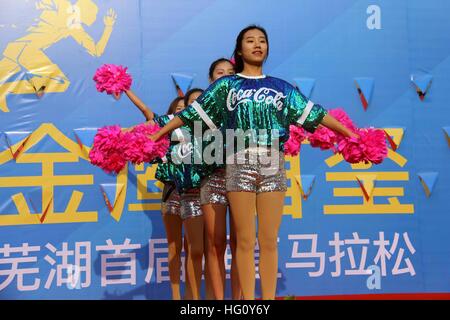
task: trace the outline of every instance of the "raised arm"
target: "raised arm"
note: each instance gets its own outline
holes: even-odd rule
[[[130,90],[125,91],[125,92],[128,97],[133,103],[142,113],[146,119],[146,121],[150,121],[153,120],[154,116],[154,114],[152,110],[140,99]]]

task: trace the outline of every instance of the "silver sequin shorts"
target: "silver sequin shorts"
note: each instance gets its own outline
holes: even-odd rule
[[[192,189],[180,195],[181,201],[181,216],[182,220],[183,220],[200,216],[204,215],[203,214],[200,203],[200,189]]]
[[[233,156],[234,160],[232,164],[226,164],[226,191],[231,192],[242,191],[259,193],[266,192],[274,192],[276,191],[285,192],[287,188],[284,153],[272,150],[261,152],[247,149]]]
[[[226,194],[226,182],[225,169],[216,169],[210,176],[205,178],[202,182],[200,193],[200,199],[201,205],[210,204],[218,204],[228,206],[228,200]]]
[[[161,207],[161,211],[163,215],[175,215],[180,216],[181,214],[181,209],[180,196],[177,190],[176,189],[174,184],[166,183],[164,186]]]

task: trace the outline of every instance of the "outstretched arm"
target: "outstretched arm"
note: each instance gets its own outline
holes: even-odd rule
[[[320,124],[346,137],[353,137],[357,138],[359,136],[350,130],[344,126],[337,120],[329,114],[326,114],[323,118]]]
[[[90,55],[97,57],[99,57],[103,54],[112,32],[115,21],[117,16],[113,9],[109,9],[107,14],[104,18],[104,22],[105,26],[104,31],[100,39],[96,45],[94,41],[90,35],[80,26],[71,30],[71,33],[73,37],[79,44],[85,48]]]
[[[180,117],[176,116],[159,131],[153,135],[150,136],[150,138],[154,141],[158,140],[159,139],[170,132],[184,125],[184,124]]]
[[[130,90],[125,91],[125,92],[128,97],[133,103],[142,113],[148,122],[154,118],[154,114],[150,108],[141,100]]]

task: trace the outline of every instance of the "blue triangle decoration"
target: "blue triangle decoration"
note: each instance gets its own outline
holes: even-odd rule
[[[189,75],[176,73],[172,73],[171,76],[174,82],[177,87],[177,89],[180,89],[183,95],[183,97],[190,88],[193,81],[194,77]]]
[[[304,95],[309,99],[311,95],[311,93],[314,87],[315,83],[315,79],[309,78],[294,78],[294,82],[296,87],[300,90],[300,92]]]
[[[38,213],[42,212],[42,189],[40,188],[34,188],[30,191],[26,192],[25,197],[29,206],[30,212],[35,214]]]
[[[24,147],[26,142],[32,133],[29,131],[5,131],[4,134],[7,144],[7,145],[11,152],[14,159],[16,159]],[[20,142],[21,140],[22,142],[20,145],[16,146],[15,145]]]
[[[48,215],[49,210],[51,205],[53,201],[53,197],[50,190],[45,191],[48,197],[44,197],[44,188],[36,187],[26,193],[25,196],[30,212],[34,214],[38,214],[37,219],[41,222],[39,223],[43,223]],[[43,197],[47,200],[44,204],[43,202]]]
[[[419,172],[418,175],[421,182],[424,188],[425,192],[428,198],[430,196],[432,192],[438,176],[438,172]]]
[[[395,152],[397,148],[398,149],[403,140],[407,128],[402,126],[384,126],[385,128],[400,129],[402,130],[402,133],[399,140],[398,145],[397,143],[396,148],[392,148]],[[390,135],[390,138],[393,139],[394,135]],[[385,130],[385,131],[387,135],[387,130]],[[395,141],[394,143],[396,143]],[[388,142],[389,144],[389,141]]]
[[[6,138],[7,143],[9,147],[10,147],[21,141],[26,139],[32,133],[29,131],[7,131],[3,133]]]
[[[97,132],[98,128],[76,128],[78,129],[73,129],[75,136],[76,139],[81,148],[83,145],[87,147],[92,147],[94,140],[94,138]]]
[[[306,200],[309,196],[312,190],[313,185],[315,180],[316,175],[301,175],[301,187],[304,200],[305,198]]]
[[[445,133],[449,148],[450,146],[450,127],[443,127],[443,129]]]
[[[446,133],[447,137],[450,137],[450,126],[445,126],[447,127],[443,127],[444,132]]]
[[[411,75],[411,80],[420,90],[423,94],[426,94],[427,91],[429,86],[431,83],[433,78],[432,75],[427,74],[417,75],[419,74],[415,74]]]
[[[367,104],[369,104],[371,99],[374,85],[374,80],[373,78],[365,77],[357,77],[359,78],[354,78],[354,80],[364,96],[364,97],[367,102]]]
[[[113,183],[104,183],[99,185],[101,189],[107,205],[111,212],[114,207],[116,200],[116,194],[117,184]]]

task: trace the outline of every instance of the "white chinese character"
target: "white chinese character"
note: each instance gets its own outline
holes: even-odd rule
[[[136,252],[128,253],[122,253],[121,251],[138,249],[142,246],[139,244],[130,244],[130,239],[126,238],[123,244],[114,245],[111,239],[106,240],[107,245],[101,246],[96,246],[96,251],[115,251],[111,254],[101,253],[101,286],[104,287],[108,285],[123,284],[127,284],[136,285]],[[112,268],[115,270],[108,270]]]
[[[318,234],[303,234],[301,235],[288,235],[288,240],[294,240],[291,258],[304,259],[310,260],[313,259],[319,259],[319,266],[317,271],[312,271],[308,272],[310,277],[318,277],[322,275],[324,271],[325,266],[324,262],[325,258],[325,252],[317,252],[317,242]],[[286,268],[317,268],[316,262],[291,262],[286,264]],[[299,252],[299,240],[307,240],[311,241],[311,250],[307,252]]]
[[[62,242],[62,249],[58,251],[51,243],[47,243],[46,248],[51,252],[58,257],[61,257],[61,262],[56,265],[56,270],[52,268],[46,282],[45,287],[46,289],[50,289],[56,274],[56,283],[58,287],[66,284],[68,288],[72,289],[75,287],[80,288],[86,288],[90,286],[91,282],[91,242],[75,242],[75,250],[68,250],[68,242]],[[47,254],[44,258],[50,265],[54,266],[57,261]],[[73,263],[69,263],[69,258],[72,258]],[[85,249],[83,254],[80,249]],[[84,276],[82,280],[82,275]]]
[[[8,269],[0,268],[0,277],[7,276],[7,277],[0,285],[0,291],[4,289],[17,277],[17,289],[20,291],[30,291],[37,290],[40,285],[40,279],[35,277],[33,285],[24,285],[24,275],[35,274],[39,274],[39,268],[23,267],[19,268],[19,264],[31,263],[35,264],[37,261],[37,257],[28,256],[30,252],[40,252],[40,246],[29,246],[27,242],[18,247],[11,247],[10,244],[5,244],[0,250],[0,254],[5,257],[0,259],[0,266],[6,265],[10,265]],[[21,254],[21,257],[11,257],[12,252]]]

